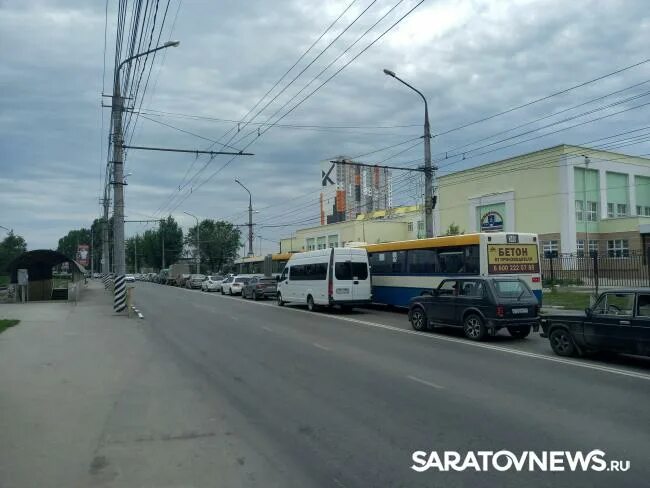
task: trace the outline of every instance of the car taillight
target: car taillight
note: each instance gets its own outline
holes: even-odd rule
[[[534,283],[538,283],[540,282],[540,278],[539,276],[536,276],[532,277],[532,282]]]
[[[500,305],[496,307],[496,313],[497,317],[501,317],[501,318],[505,316],[505,308],[502,306]]]

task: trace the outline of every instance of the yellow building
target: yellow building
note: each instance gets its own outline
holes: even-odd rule
[[[545,252],[584,254],[586,249],[609,255],[624,256],[634,252],[650,252],[650,159],[576,146],[561,145],[465,170],[444,174],[445,166],[442,162],[436,183],[438,200],[434,215],[434,228],[436,235],[445,235],[453,224],[462,233],[499,231],[538,233]],[[410,206],[359,214],[355,220],[302,229],[281,241],[281,252],[308,250],[344,245],[349,242],[379,243],[424,237],[423,213],[420,206]]]

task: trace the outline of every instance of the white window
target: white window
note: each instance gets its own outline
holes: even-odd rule
[[[642,215],[642,207],[637,205],[636,207],[636,211],[637,215]]]
[[[546,256],[554,254],[557,254],[559,247],[559,242],[556,240],[551,240],[547,241],[543,241],[542,243],[544,255]]]
[[[628,240],[619,239],[615,240],[607,240],[607,248],[608,256],[613,257],[629,257],[629,247]]]
[[[644,209],[644,216],[650,216],[650,206],[645,206]]]
[[[584,208],[583,210],[584,205],[582,204],[584,204],[583,200],[576,200],[575,203],[576,221],[583,221],[584,217]]]
[[[418,232],[420,232],[424,231],[424,221],[418,221]]]
[[[411,221],[412,222],[408,222],[407,227],[408,232],[412,232],[413,230],[413,222]]]
[[[315,240],[316,239],[311,238],[306,240],[307,248],[308,251],[314,250],[316,249]]]
[[[586,209],[584,213],[585,219],[587,221],[597,221],[598,217],[598,202],[588,201],[586,203]]]
[[[585,257],[585,239],[580,239],[576,241],[576,248],[578,257]],[[594,252],[598,250],[598,241],[590,239],[589,242],[589,256],[593,256]]]
[[[627,204],[617,204],[617,207],[616,216],[619,217],[627,216]]]
[[[615,216],[614,211],[614,204],[612,203],[608,203],[607,206],[607,214],[608,218],[612,218]]]

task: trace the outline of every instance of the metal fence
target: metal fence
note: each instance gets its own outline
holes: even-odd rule
[[[595,253],[591,256],[562,255],[548,256],[542,257],[542,279],[546,285],[554,284],[586,286],[595,287],[644,287],[650,286],[650,254],[646,256],[642,254],[633,254],[623,257],[614,257]]]

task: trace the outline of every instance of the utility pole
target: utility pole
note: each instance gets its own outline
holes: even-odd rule
[[[584,246],[583,250],[586,257],[590,257],[591,255],[589,243],[589,222],[587,218],[587,176],[590,160],[586,155],[583,155],[584,159],[585,167],[583,175],[583,185],[584,189],[583,196],[584,197],[583,204],[583,221],[585,229],[585,235]]]
[[[102,274],[108,274],[110,270],[109,263],[109,228],[108,224],[109,204],[108,193],[106,190],[104,197],[102,201],[103,206],[102,233],[102,247],[101,270]]]
[[[248,211],[249,215],[248,230],[248,239],[249,245],[248,256],[254,256],[253,247],[253,218],[252,195],[250,191],[237,179],[235,179],[236,184],[237,183],[248,192],[249,196],[249,206]]]
[[[134,274],[138,273],[137,272],[137,242],[138,236],[137,233],[134,239]]]
[[[189,212],[183,212],[192,217],[196,220],[196,274],[200,274],[200,246],[199,248],[200,242],[200,226],[198,217],[193,214]]]
[[[135,59],[165,48],[179,46],[179,41],[169,41],[160,46],[132,56],[119,63],[115,72],[112,99],[112,126],[114,131],[113,136],[113,156],[112,165],[113,169],[114,207],[113,215],[114,221],[113,242],[116,279],[114,311],[119,312],[123,311],[126,307],[124,279],[126,265],[125,254],[124,229],[124,171],[123,167],[124,159],[122,116],[124,111],[123,104],[123,98],[120,92],[120,72],[124,65],[129,64]]]
[[[165,269],[165,240],[164,235],[163,220],[161,220],[160,223],[161,240],[162,254],[162,268],[160,269]]]
[[[91,224],[91,236],[90,257],[91,277],[92,279],[92,275],[94,272],[94,230]]]
[[[426,238],[434,237],[433,210],[435,206],[437,199],[434,193],[435,167],[432,166],[430,144],[431,137],[428,110],[428,104],[425,96],[417,89],[400,78],[392,70],[384,69],[385,74],[394,78],[414,91],[423,99],[425,107],[424,134],[424,158],[425,188],[424,202],[425,210],[425,216]]]

